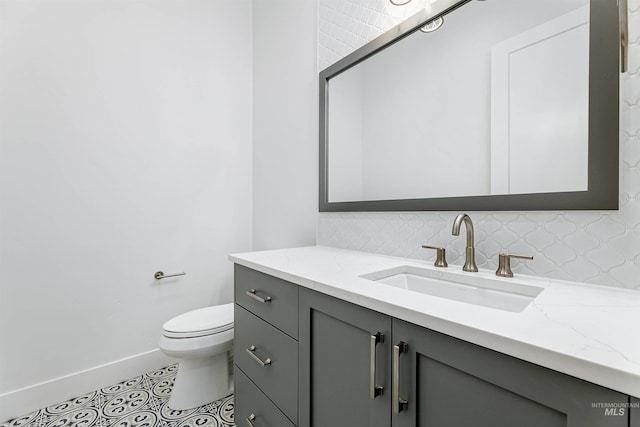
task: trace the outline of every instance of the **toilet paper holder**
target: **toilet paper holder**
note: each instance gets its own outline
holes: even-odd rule
[[[154,273],[154,278],[157,280],[173,277],[186,275],[186,272],[182,272],[173,274],[165,275],[162,271],[158,271]]]

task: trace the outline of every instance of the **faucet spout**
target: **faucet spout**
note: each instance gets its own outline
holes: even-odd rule
[[[478,270],[475,260],[474,231],[472,220],[466,213],[461,213],[455,218],[452,229],[452,235],[459,236],[462,223],[465,223],[466,233],[466,238],[465,261],[463,268],[464,271],[477,272]]]

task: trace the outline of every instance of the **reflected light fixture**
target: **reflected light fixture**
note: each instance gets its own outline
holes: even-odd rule
[[[425,33],[429,33],[437,30],[443,25],[444,21],[444,17],[438,17],[438,18],[430,21],[421,27],[420,26],[420,31]],[[389,0],[391,4],[398,6],[406,5],[413,0]]]
[[[420,31],[424,32],[425,33],[429,33],[437,30],[442,26],[444,22],[444,18],[442,17],[437,17],[439,18],[430,21],[421,27],[420,26]]]

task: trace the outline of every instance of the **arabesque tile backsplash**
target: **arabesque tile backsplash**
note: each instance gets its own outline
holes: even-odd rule
[[[621,76],[620,187],[620,211],[502,212],[468,212],[474,221],[476,235],[477,263],[480,268],[497,269],[498,253],[503,252],[535,256],[533,261],[513,261],[513,270],[517,273],[571,280],[640,290],[640,0],[629,0],[629,71]],[[465,236],[451,236],[451,225],[457,212],[401,212],[383,213],[366,212],[362,213],[319,213],[318,244],[328,246],[420,259],[434,260],[434,252],[419,248],[423,244],[446,245],[448,263],[462,265],[464,256]],[[392,6],[387,0],[319,0],[318,66],[323,69],[424,7],[424,0],[415,0],[403,7]]]

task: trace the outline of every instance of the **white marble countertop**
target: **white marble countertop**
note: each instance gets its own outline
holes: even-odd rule
[[[391,287],[359,277],[364,274],[405,265],[433,269],[433,264],[429,262],[319,246],[235,254],[229,255],[231,261],[294,283],[371,309],[437,331],[640,398],[640,292],[629,290],[527,276],[515,276],[544,289],[524,311],[516,313],[478,306]],[[450,265],[447,272],[495,278],[494,272],[483,270],[477,273],[462,272],[459,266]]]

